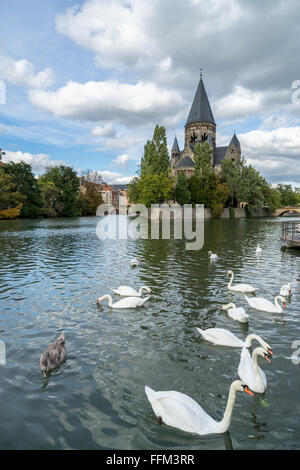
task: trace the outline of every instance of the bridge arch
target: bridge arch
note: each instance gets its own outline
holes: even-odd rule
[[[300,207],[294,206],[295,207],[289,206],[291,207],[282,207],[276,210],[275,212],[275,216],[278,217],[283,215],[288,212],[295,212],[299,214],[300,216]]]

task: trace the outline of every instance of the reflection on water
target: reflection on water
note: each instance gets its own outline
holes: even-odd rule
[[[5,449],[251,449],[297,448],[300,438],[299,369],[291,361],[293,341],[300,339],[298,314],[300,297],[300,251],[281,250],[281,219],[209,220],[205,222],[205,245],[201,251],[186,251],[184,240],[99,240],[96,235],[97,218],[0,221],[0,338],[6,345],[6,365],[0,367],[0,448]],[[269,382],[265,394],[252,397],[238,394],[229,431],[223,435],[197,436],[158,424],[144,391],[145,384],[157,390],[178,390],[192,397],[216,420],[222,419],[231,382],[236,379],[240,349],[213,346],[202,339],[195,328],[219,327],[228,329],[243,340],[249,333],[258,333],[270,343],[275,354],[271,365],[265,362],[261,363]],[[282,285],[291,282],[294,292],[283,314],[270,314],[250,309],[243,295],[227,290],[229,268],[235,272],[235,282],[246,282],[258,287],[257,295],[273,300]],[[137,289],[146,284],[154,290],[151,298],[141,309],[111,310],[105,303],[96,306],[96,299],[121,285],[129,285]],[[45,347],[62,332],[66,334],[67,361],[44,381],[39,368],[39,358]],[[248,325],[235,322],[217,307],[232,301],[244,307],[250,317]],[[139,267],[132,269],[129,261],[136,256],[141,258]],[[218,254],[218,260],[211,263],[208,257],[208,250]],[[263,248],[262,254],[258,257],[255,252],[258,242]]]

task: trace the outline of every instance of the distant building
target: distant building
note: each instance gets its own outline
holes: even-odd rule
[[[235,132],[228,146],[216,147],[216,125],[207,95],[201,74],[200,80],[188,118],[185,127],[185,145],[182,151],[179,148],[177,138],[175,137],[171,153],[171,166],[173,174],[176,178],[181,171],[184,171],[188,178],[194,174],[194,152],[196,143],[201,143],[208,142],[212,151],[212,169],[215,173],[219,173],[221,168],[221,164],[224,159],[230,159],[236,163],[240,162],[241,156],[241,149],[239,141]]]

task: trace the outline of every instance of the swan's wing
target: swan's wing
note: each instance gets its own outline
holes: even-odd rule
[[[235,347],[242,347],[244,343],[243,341],[242,341],[232,333],[230,331],[220,328],[212,328],[205,330],[201,330],[198,328],[199,332],[202,334],[203,338],[217,345],[221,345]]]
[[[248,321],[248,316],[245,311],[242,307],[238,307],[240,308],[232,308],[228,310],[228,315],[233,319],[238,321],[242,321],[244,322]]]
[[[118,289],[118,291],[119,295],[134,296],[138,295],[138,292],[134,291],[136,290],[131,287],[127,286],[120,286]]]
[[[256,298],[251,299],[252,306],[257,309],[265,311],[274,311],[275,307],[275,306],[272,302],[268,300],[263,298],[258,297]]]
[[[237,290],[239,290],[243,292],[253,292],[257,290],[257,289],[252,286],[248,284],[245,284],[241,283],[239,284],[234,285],[236,286],[232,286]]]
[[[181,429],[187,432],[200,433],[198,434],[204,433],[213,432],[212,428],[217,424],[202,408],[197,402],[187,395],[175,391],[155,392],[147,387],[145,387],[145,390],[154,412],[157,417],[161,417],[163,422],[167,425]]]
[[[142,306],[150,297],[151,296],[146,296],[148,297],[142,298],[137,299],[137,304],[138,306]]]
[[[139,307],[139,302],[141,299],[137,297],[127,297],[123,299],[122,299],[117,302],[113,304],[113,308],[136,308],[138,305]]]

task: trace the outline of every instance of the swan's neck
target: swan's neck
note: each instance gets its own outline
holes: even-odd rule
[[[229,392],[226,408],[223,417],[223,419],[219,422],[220,432],[226,432],[230,425],[232,416],[233,407],[235,402],[236,396],[236,389],[234,385],[231,385]]]
[[[229,282],[228,287],[231,287],[232,284],[234,279],[234,274],[232,271],[231,276],[231,278]]]
[[[275,303],[274,301],[276,308],[280,311],[282,311],[282,309],[280,305],[279,304],[279,299],[281,302],[281,296],[277,296],[275,299]]]
[[[264,347],[266,346],[262,344],[262,340],[259,335],[253,334],[249,334],[251,335],[248,335],[245,341],[245,347],[249,348],[250,347],[252,346],[252,342],[255,340],[256,340]]]
[[[224,310],[229,310],[230,308],[234,308],[236,307],[234,303],[229,303],[231,304],[223,305],[222,308]]]
[[[260,379],[261,378],[260,376],[258,362],[258,352],[256,351],[254,351],[252,355],[253,366],[254,374],[256,377]]]
[[[107,298],[109,302],[108,305],[111,307],[113,303],[111,295],[108,294],[103,297],[106,298]]]
[[[141,286],[143,287],[140,287],[139,291],[139,295],[141,295],[144,290],[148,290],[147,289],[145,286]]]

